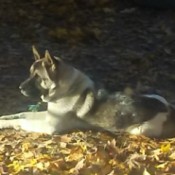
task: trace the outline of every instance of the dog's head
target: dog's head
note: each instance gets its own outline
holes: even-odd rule
[[[81,93],[82,90],[88,88],[93,88],[93,82],[85,75],[76,69],[71,66],[64,63],[61,59],[56,57],[52,57],[46,49],[45,54],[43,58],[41,57],[35,48],[34,46],[33,48],[33,52],[35,60],[30,69],[30,74],[29,78],[22,83],[21,83],[20,87],[21,91],[25,96],[29,96],[40,97],[43,101],[50,102],[57,100],[65,96],[69,96],[76,95],[76,93]]]

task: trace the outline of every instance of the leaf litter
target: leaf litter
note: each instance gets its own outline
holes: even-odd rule
[[[154,175],[168,173],[173,174],[175,170],[174,166],[175,164],[175,139],[155,140],[142,136],[136,136],[125,134],[110,135],[109,133],[102,133],[89,131],[85,132],[73,132],[68,134],[49,136],[44,134],[28,133],[7,129],[0,132],[0,174],[17,174],[21,175],[26,174],[38,174],[42,175],[49,174],[61,174],[69,175],[73,174],[94,175],[110,175],[117,174],[122,175],[149,174]]]

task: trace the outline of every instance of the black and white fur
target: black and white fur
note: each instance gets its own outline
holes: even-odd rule
[[[2,116],[0,120],[0,129],[9,128],[22,129],[31,132],[40,132],[50,134],[66,132],[75,129],[102,129],[114,132],[126,132],[137,135],[143,134],[149,137],[171,137],[175,136],[175,110],[166,100],[166,99],[158,95],[152,94],[137,95],[137,94],[128,95],[122,92],[118,92],[111,94],[108,93],[104,90],[96,89],[93,81],[80,71],[66,64],[61,60],[57,58],[52,58],[46,50],[45,58],[41,58],[35,48],[33,48],[34,55],[36,60],[31,67],[30,71],[31,75],[26,81],[21,84],[20,88],[22,93],[26,95],[37,93],[43,101],[48,103],[47,111],[39,112],[26,112],[10,115]]]

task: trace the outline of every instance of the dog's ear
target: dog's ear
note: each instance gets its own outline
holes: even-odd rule
[[[52,66],[52,70],[54,70],[56,67],[56,59],[51,57],[51,56],[48,50],[46,50],[45,53],[45,58],[48,64]]]
[[[62,62],[62,59],[60,57],[54,56],[54,59],[60,62]]]
[[[44,57],[48,63],[53,64],[54,64],[54,62],[48,50],[46,50],[45,53],[45,57]]]
[[[33,44],[32,49],[35,60],[39,60],[40,58],[40,56],[37,50]]]

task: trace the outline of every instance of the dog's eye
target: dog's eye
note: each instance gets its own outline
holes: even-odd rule
[[[42,79],[44,82],[48,81],[48,78],[44,78]]]
[[[43,87],[45,89],[49,89],[49,88],[51,84],[48,78],[42,78],[41,81],[41,87]]]

